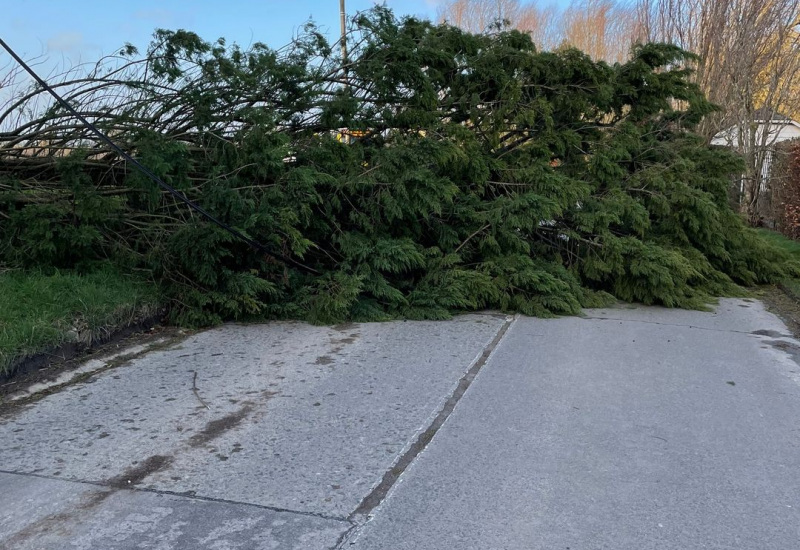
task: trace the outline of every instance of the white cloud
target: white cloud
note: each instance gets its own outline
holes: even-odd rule
[[[134,18],[140,20],[149,22],[161,27],[168,28],[182,26],[191,26],[194,20],[194,11],[177,11],[157,8],[148,10],[139,10],[133,14]]]
[[[165,9],[155,9],[138,11],[134,14],[134,18],[153,22],[159,25],[172,25],[177,19],[175,12]]]
[[[47,40],[46,46],[48,51],[63,52],[67,53],[87,49],[88,45],[84,41],[82,33],[78,32],[72,32],[68,31],[59,33]]]

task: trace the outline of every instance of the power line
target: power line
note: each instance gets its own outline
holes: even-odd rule
[[[24,70],[34,78],[40,86],[52,96],[57,102],[74,116],[103,142],[165,190],[195,211],[210,221],[228,232],[235,237],[268,256],[301,269],[309,273],[319,275],[318,271],[297,261],[273,252],[257,241],[245,235],[228,224],[218,219],[199,205],[188,198],[182,193],[165,182],[149,169],[117,145],[106,135],[84,117],[56,92],[0,37],[0,44]]]

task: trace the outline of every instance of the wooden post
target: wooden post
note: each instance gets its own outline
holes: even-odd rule
[[[343,65],[347,63],[347,56],[346,33],[346,17],[345,0],[340,0],[340,18],[341,40],[341,49],[342,61]]]

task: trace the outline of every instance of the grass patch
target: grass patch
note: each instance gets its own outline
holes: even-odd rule
[[[788,253],[795,259],[800,260],[800,242],[789,238],[778,232],[762,228],[757,230],[757,231],[764,239]]]
[[[72,272],[59,272],[48,274],[36,271],[11,271],[0,274],[0,375],[10,373],[22,359],[67,343],[90,345],[98,339],[155,313],[159,303],[156,287],[152,283],[106,266],[101,270],[85,275]]]
[[[795,261],[800,263],[800,241],[791,239],[778,232],[766,229],[757,229],[758,233],[766,240],[786,252]],[[781,281],[781,285],[785,291],[792,295],[796,300],[800,300],[800,279],[792,277]]]

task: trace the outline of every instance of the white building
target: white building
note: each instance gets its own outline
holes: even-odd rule
[[[780,113],[767,113],[764,109],[755,112],[754,122],[757,126],[755,130],[755,146],[764,151],[756,152],[764,155],[764,161],[762,165],[762,172],[761,186],[763,191],[768,181],[773,157],[774,146],[784,141],[800,138],[800,123]],[[746,149],[750,140],[744,135],[744,130],[739,126],[733,126],[720,132],[712,139],[711,144],[729,147],[738,150]]]

